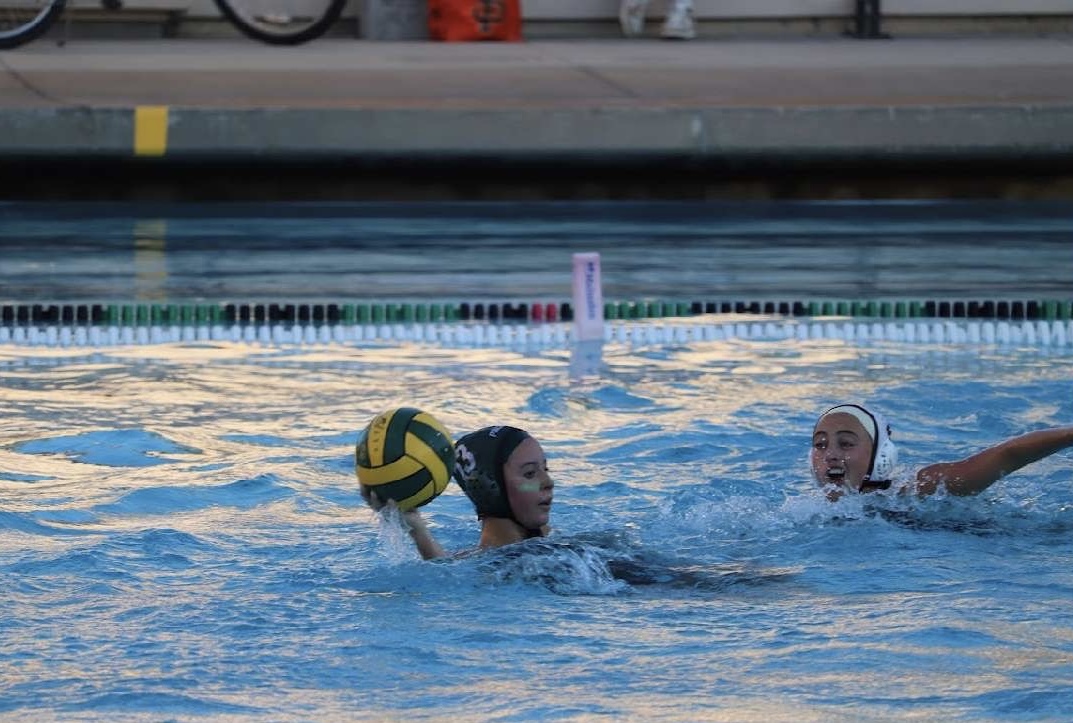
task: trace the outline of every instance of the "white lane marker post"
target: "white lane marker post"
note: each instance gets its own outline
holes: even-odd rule
[[[573,299],[574,335],[575,341],[604,340],[604,316],[600,262],[600,254],[595,252],[573,253]]]
[[[602,360],[602,348],[605,337],[604,310],[599,252],[573,253],[573,343],[571,351],[570,375],[573,380],[580,380],[587,377],[599,376]]]

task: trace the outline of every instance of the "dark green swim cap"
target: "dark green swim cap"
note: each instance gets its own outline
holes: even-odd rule
[[[478,518],[495,517],[515,520],[506,491],[503,473],[504,466],[513,451],[530,436],[525,430],[509,426],[491,426],[469,433],[461,437],[455,444],[456,462],[453,477],[474,505]]]

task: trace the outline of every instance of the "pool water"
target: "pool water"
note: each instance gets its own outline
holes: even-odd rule
[[[181,303],[203,300],[282,302],[431,299],[569,299],[572,252],[600,252],[605,299],[632,300],[645,297],[800,300],[817,299],[1073,299],[1073,247],[1070,230],[1073,202],[811,202],[789,203],[709,202],[350,203],[336,204],[41,204],[0,202],[0,303],[158,302]]]
[[[957,458],[1024,431],[1073,422],[1073,350],[1036,346],[735,338],[652,344],[608,343],[589,374],[573,374],[569,347],[456,347],[420,342],[273,344],[198,341],[96,349],[0,347],[0,602],[0,717],[23,720],[665,720],[1068,720],[1073,707],[1073,461],[1069,451],[1046,458],[970,499],[858,497],[829,503],[808,479],[808,440],[816,413],[839,401],[871,402],[891,419],[905,474],[928,462]],[[394,520],[374,516],[358,495],[351,460],[357,430],[384,407],[416,405],[436,414],[455,435],[496,422],[526,427],[542,440],[557,484],[552,538],[451,561],[421,562]],[[422,511],[439,540],[450,551],[473,547],[478,530],[471,506],[454,485]]]

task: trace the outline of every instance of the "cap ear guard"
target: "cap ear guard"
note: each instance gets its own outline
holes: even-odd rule
[[[473,504],[479,520],[488,517],[510,517],[510,512],[505,493],[502,489],[494,472],[488,468],[487,461],[481,459],[481,440],[474,438],[470,434],[456,443],[456,463],[453,478]],[[477,447],[476,454],[469,446]]]
[[[894,469],[897,463],[898,455],[897,448],[889,436],[890,431],[888,427],[877,446],[874,460],[869,478],[877,481],[884,480],[888,480],[892,477]]]

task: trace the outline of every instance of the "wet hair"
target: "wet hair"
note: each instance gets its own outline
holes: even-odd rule
[[[456,460],[453,478],[474,505],[478,518],[495,517],[510,519],[517,522],[508,498],[504,478],[504,467],[512,452],[530,436],[525,430],[509,426],[491,426],[463,435],[455,444]]]
[[[888,489],[891,485],[891,479],[897,460],[897,448],[891,439],[891,428],[879,414],[857,404],[844,404],[832,407],[819,416],[817,424],[829,415],[841,413],[850,415],[858,420],[872,441],[872,451],[867,472],[858,491],[865,491],[869,489]]]

